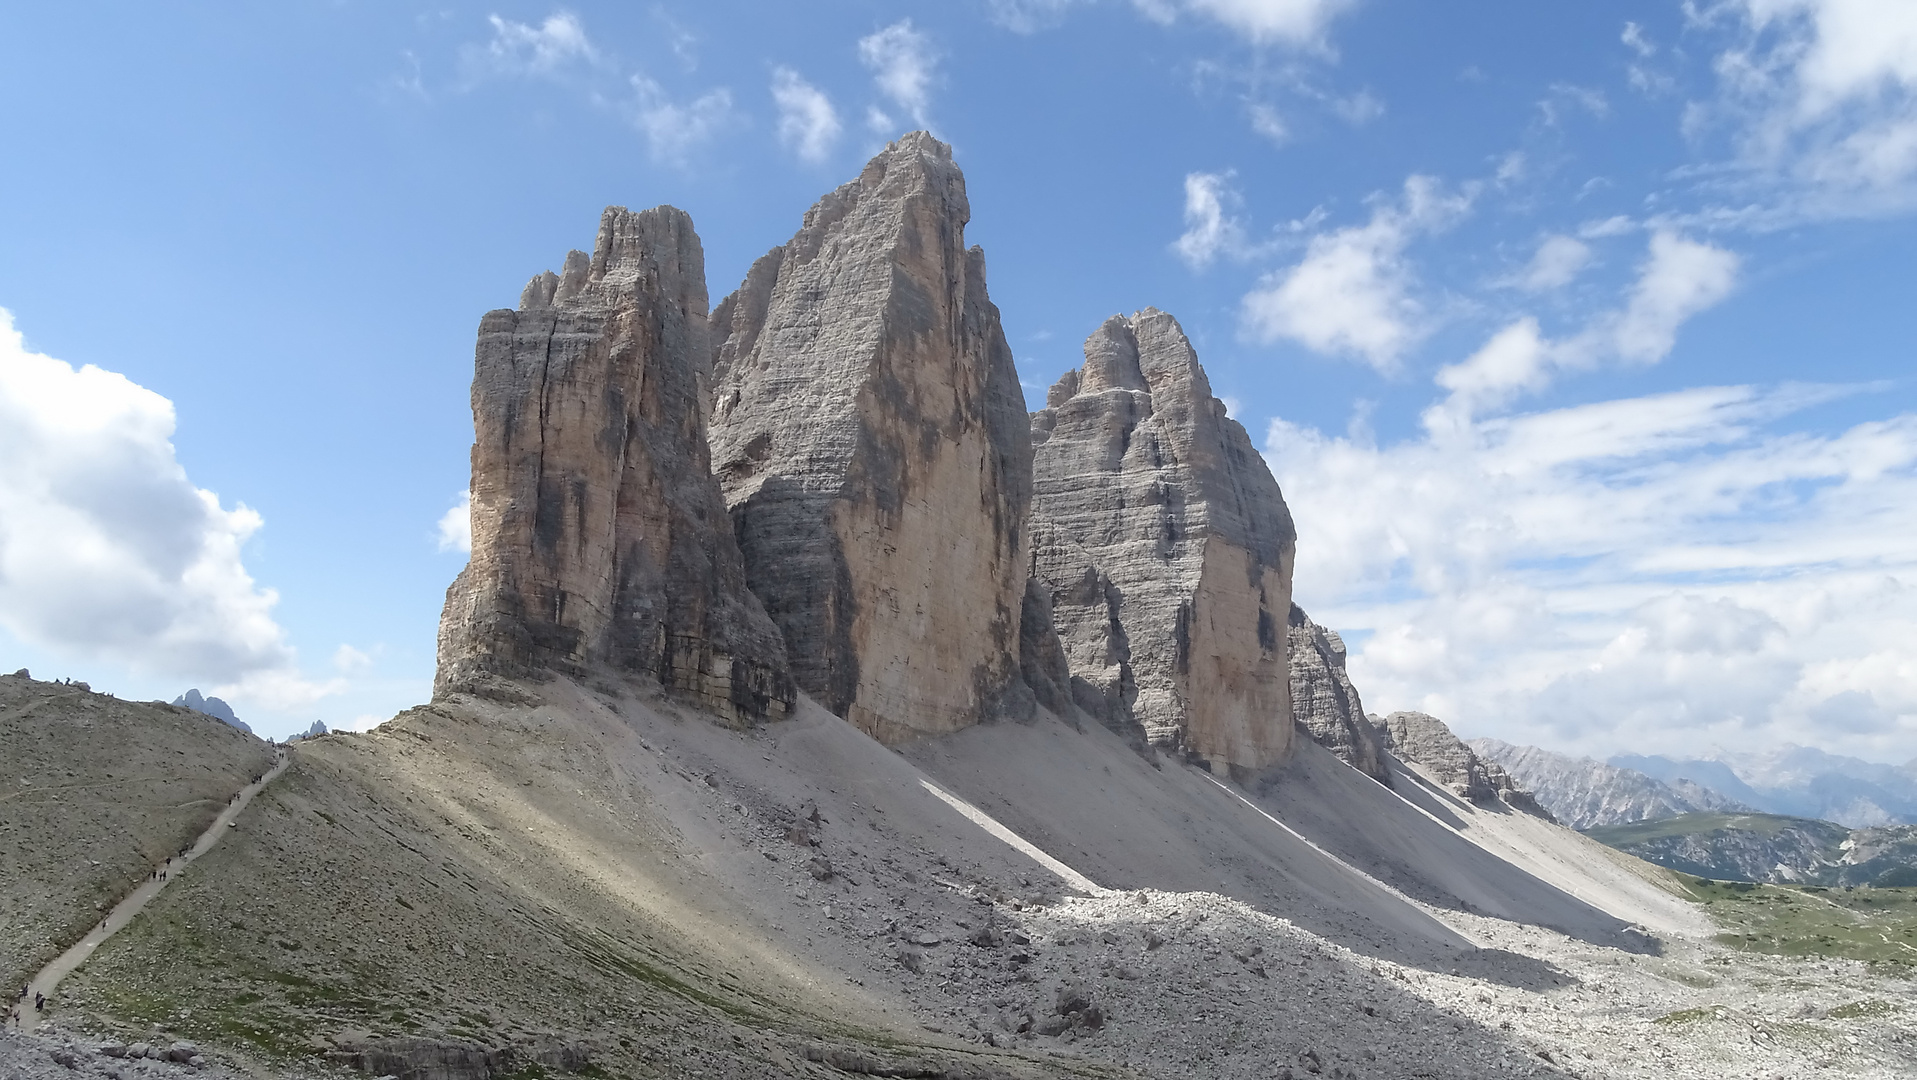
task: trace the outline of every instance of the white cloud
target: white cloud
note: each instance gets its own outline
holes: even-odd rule
[[[1313,236],[1301,261],[1287,270],[1266,276],[1241,302],[1241,328],[1248,337],[1266,343],[1292,338],[1319,353],[1353,355],[1382,371],[1394,370],[1403,352],[1424,334],[1422,308],[1410,295],[1414,277],[1404,253],[1413,239],[1445,227],[1469,208],[1471,192],[1448,193],[1431,177],[1414,176],[1407,179],[1401,199],[1394,202],[1376,201],[1370,222]]]
[[[1582,331],[1562,341],[1544,338],[1535,319],[1523,317],[1502,329],[1478,352],[1463,362],[1440,369],[1435,381],[1451,395],[1426,411],[1424,418],[1428,430],[1438,437],[1469,427],[1474,416],[1546,387],[1557,371],[1587,369],[1614,361],[1648,365],[1662,360],[1674,347],[1678,330],[1690,318],[1726,298],[1735,286],[1740,261],[1734,253],[1661,229],[1652,233],[1646,256],[1621,308],[1596,315]]]
[[[1216,21],[1250,42],[1259,45],[1313,46],[1321,44],[1324,30],[1333,18],[1352,5],[1352,0],[1156,0],[1134,0],[1135,6],[1147,17],[1161,23],[1173,22],[1180,10]]]
[[[731,92],[725,88],[717,88],[683,104],[671,99],[660,84],[641,73],[630,78],[635,95],[633,121],[646,138],[650,155],[656,161],[683,166],[694,151],[734,119]]]
[[[1903,0],[1733,0],[1706,10],[1706,20],[1730,11],[1739,15],[1743,38],[1715,57],[1722,93],[1715,116],[1741,126],[1740,161],[1757,175],[1797,188],[1789,210],[1792,217],[1848,216],[1904,209],[1917,202],[1917,8]]]
[[[438,548],[441,552],[457,551],[469,555],[472,549],[472,540],[470,510],[471,500],[470,491],[462,491],[458,496],[455,505],[446,511],[437,522]]]
[[[538,26],[512,21],[496,15],[488,16],[494,35],[484,46],[469,46],[463,51],[462,59],[470,75],[553,76],[578,63],[599,63],[600,54],[587,37],[578,17],[562,11],[549,16]]]
[[[1078,0],[988,0],[991,22],[1016,33],[1030,34],[1056,26],[1063,21],[1066,13]]]
[[[1657,52],[1656,46],[1650,41],[1639,24],[1627,21],[1620,36],[1620,41],[1641,58],[1649,58]]]
[[[1636,362],[1654,362],[1662,359],[1673,346],[1677,328],[1695,314],[1716,304],[1729,294],[1735,283],[1740,260],[1734,253],[1686,238],[1668,230],[1657,230],[1651,237],[1648,256],[1626,307],[1611,331],[1617,355]]]
[[[1789,417],[1839,390],[1732,386],[1707,388],[1478,421],[1386,448],[1274,421],[1266,449],[1300,529],[1297,578],[1300,603],[1357,642],[1352,670],[1370,708],[1426,708],[1465,731],[1603,754],[1624,748],[1689,753],[1719,742],[1758,747],[1794,741],[1881,759],[1903,760],[1917,753],[1917,548],[1917,415],[1870,422],[1826,436],[1790,430]],[[1503,343],[1522,370],[1523,330],[1513,328]]]
[[[815,163],[824,161],[830,154],[842,132],[842,123],[828,96],[790,68],[779,67],[774,70],[771,91],[779,112],[778,135],[782,144],[793,150],[803,160]]]
[[[334,653],[333,662],[335,669],[344,675],[359,671],[371,666],[372,658],[367,653],[343,642]]]
[[[1289,130],[1282,117],[1273,106],[1260,102],[1253,102],[1249,108],[1250,120],[1254,132],[1277,144],[1283,144],[1289,136]]]
[[[1605,119],[1610,115],[1611,107],[1602,90],[1568,83],[1555,83],[1549,87],[1547,95],[1536,104],[1546,125],[1557,126],[1564,121],[1566,112],[1573,108],[1582,110],[1597,119]]]
[[[1592,255],[1589,246],[1572,237],[1555,234],[1544,238],[1528,264],[1510,283],[1530,292],[1543,292],[1558,289],[1574,280],[1590,262]]]
[[[308,682],[299,675],[294,652],[271,614],[278,595],[256,584],[242,563],[243,544],[264,524],[257,513],[243,506],[226,509],[214,493],[193,486],[176,458],[171,441],[176,419],[171,402],[120,375],[89,365],[79,368],[26,349],[11,314],[0,308],[0,495],[0,623],[22,641],[72,656],[109,662],[190,685],[214,685],[222,693],[268,703],[310,701],[339,687]]]
[[[1230,186],[1231,173],[1188,173],[1184,182],[1185,199],[1184,218],[1187,230],[1171,245],[1175,251],[1192,269],[1202,269],[1220,255],[1234,255],[1245,251],[1245,238],[1242,226],[1228,211],[1242,200]]]
[[[909,18],[860,39],[858,45],[861,61],[874,74],[874,81],[881,93],[907,114],[918,128],[930,129],[928,115],[930,90],[935,76],[938,59],[925,35],[913,27]],[[874,108],[871,113],[883,117],[883,113]]]

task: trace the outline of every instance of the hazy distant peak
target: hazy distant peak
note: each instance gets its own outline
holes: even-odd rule
[[[172,704],[177,707],[184,707],[220,720],[228,725],[251,734],[251,728],[239,719],[227,702],[217,697],[203,697],[198,689],[194,688],[174,700]]]

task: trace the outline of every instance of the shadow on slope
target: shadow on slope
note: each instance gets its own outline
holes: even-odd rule
[[[1638,952],[1661,952],[1661,943],[1644,932],[1645,926],[1669,931],[1700,929],[1684,903],[1636,875],[1612,866],[1600,848],[1574,832],[1498,804],[1482,805],[1466,801],[1395,758],[1391,762],[1395,790],[1383,788],[1314,744],[1303,743],[1290,762],[1260,779],[1256,801],[1315,843],[1368,874],[1434,906],[1546,927],[1586,942]]]
[[[909,745],[901,751],[916,764],[1048,852],[1107,888],[1214,892],[1239,900],[1364,955],[1432,971],[1474,966],[1484,978],[1525,986],[1547,985],[1559,978],[1548,965],[1524,956],[1474,957],[1474,944],[1373,878],[1425,879],[1396,868],[1461,856],[1492,880],[1480,890],[1490,902],[1498,888],[1529,888],[1541,896],[1554,890],[1451,835],[1437,851],[1417,851],[1416,844],[1437,841],[1435,824],[1381,787],[1307,741],[1277,785],[1283,796],[1255,801],[1193,766],[1144,760],[1116,736],[1096,725],[1080,732],[1048,716],[1030,725],[992,724]],[[1391,834],[1402,830],[1403,842],[1369,849],[1350,840]],[[1372,857],[1363,874],[1346,863],[1351,849]],[[1367,822],[1358,832],[1330,827],[1344,817]],[[1328,850],[1318,836],[1341,842],[1342,850]]]
[[[924,771],[806,701],[792,720],[738,732],[652,697],[558,681],[525,689],[535,706],[459,698],[410,711],[371,734],[327,736],[297,744],[292,768],[248,808],[237,831],[67,983],[58,1015],[141,1038],[186,1036],[285,1064],[317,1054],[365,1069],[410,1075],[428,1061],[458,1060],[464,1079],[585,1069],[617,1075],[824,1076],[855,1072],[932,1076],[1128,1075],[1126,1059],[1155,1076],[1205,1072],[1209,1043],[1170,1040],[1191,997],[1211,999],[1215,945],[1183,941],[1206,898],[1066,897],[1065,881],[934,792]],[[1116,834],[1162,812],[1178,822],[1141,871],[1184,875],[1180,887],[1288,890],[1337,941],[1376,942],[1427,962],[1492,960],[1413,906],[1295,838],[1279,845],[1289,876],[1265,865],[1279,827],[1193,770],[1131,776],[1116,800],[1091,798],[1085,780],[1149,766],[1100,731],[1092,765],[1061,760],[1087,739],[1050,721],[938,742],[1016,755],[1050,739],[1056,778],[1024,759],[1003,761],[1003,775],[1038,781],[1079,811],[1062,816],[1059,835],[1086,834],[1053,850],[1115,880],[1125,861]],[[1265,1055],[1337,1055],[1355,1015],[1379,1061],[1416,1062],[1429,1076],[1472,1077],[1518,1051],[1507,1039],[1405,989],[1403,978],[1275,920],[1264,929],[1274,969],[1238,1002]],[[1065,988],[1081,984],[1125,1011],[1045,1037],[1031,1030]],[[1059,934],[1055,918],[1118,899],[1129,937]],[[1128,949],[1159,991],[1117,966]],[[1433,1059],[1427,1040],[1442,1030],[1445,1053]]]

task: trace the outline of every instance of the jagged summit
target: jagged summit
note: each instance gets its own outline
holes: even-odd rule
[[[239,719],[229,704],[221,698],[209,696],[203,696],[197,688],[192,688],[171,702],[172,706],[185,708],[220,720],[230,726],[244,732],[251,733],[251,727]]]
[[[987,296],[983,253],[963,243],[969,210],[963,177],[945,144],[920,131],[891,144],[867,164],[858,179],[821,198],[789,242],[756,261],[743,285],[713,313],[712,457],[744,556],[747,580],[781,630],[797,684],[827,708],[885,741],[952,731],[1006,711],[1029,710],[1030,694],[1020,677],[1020,637],[1026,573],[1025,520],[1031,491],[1031,454],[1022,394],[996,308]]]
[[[1084,366],[1063,376],[1031,419],[1035,461],[1033,576],[1048,590],[1079,706],[1114,728],[1237,770],[1260,770],[1285,759],[1293,736],[1286,635],[1296,531],[1277,484],[1244,430],[1215,397],[1188,339],[1174,317],[1150,307],[1131,316],[1113,316],[1087,339]]]
[[[518,310],[491,311],[481,320],[473,388],[472,558],[449,590],[440,630],[437,694],[480,687],[488,676],[521,677],[551,671],[579,674],[596,665],[651,674],[729,718],[783,715],[794,698],[781,640],[745,583],[743,566],[708,459],[703,391],[710,352],[703,251],[688,214],[668,206],[635,213],[615,206],[603,212],[593,254],[571,251],[560,274],[543,273],[527,284]]]

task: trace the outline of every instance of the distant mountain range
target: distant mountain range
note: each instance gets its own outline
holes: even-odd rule
[[[1682,777],[1710,788],[1735,801],[1765,813],[1826,820],[1856,828],[1917,822],[1917,762],[1898,766],[1879,764],[1793,745],[1767,754],[1740,755],[1726,754],[1714,759],[1678,760],[1661,756],[1621,755],[1610,758],[1609,765],[1639,772],[1667,783]]]
[[[1671,869],[1713,879],[1830,886],[1917,886],[1917,826],[1897,825],[1853,830],[1827,821],[1768,814],[1691,813],[1668,819],[1589,829],[1587,835],[1610,846]]]
[[[1663,781],[1641,772],[1527,746],[1519,746],[1492,739],[1474,739],[1467,744],[1481,757],[1497,763],[1559,821],[1579,830],[1669,818],[1701,811],[1748,812],[1754,808],[1686,778]]]
[[[1901,766],[1885,765],[1793,745],[1767,754],[1725,754],[1709,759],[1681,759],[1652,755],[1617,755],[1606,763],[1487,738],[1469,743],[1480,756],[1498,763],[1558,819],[1581,830],[1704,812],[1751,812],[1834,822],[1853,829],[1917,823],[1917,762]]]

